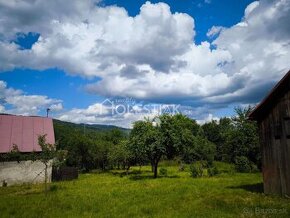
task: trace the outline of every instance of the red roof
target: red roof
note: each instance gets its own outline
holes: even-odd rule
[[[6,153],[11,151],[13,144],[17,145],[20,152],[25,152],[42,151],[38,143],[38,136],[46,134],[46,138],[48,143],[54,144],[55,142],[53,123],[51,118],[37,117],[33,117],[10,115],[0,115],[0,153]]]

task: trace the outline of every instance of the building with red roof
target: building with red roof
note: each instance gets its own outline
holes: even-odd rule
[[[46,141],[51,144],[55,144],[55,138],[54,133],[53,122],[51,118],[47,118],[34,116],[20,116],[14,115],[0,114],[0,155],[5,155],[12,150],[14,145],[17,145],[18,150],[22,153],[41,152],[41,148],[38,143],[38,135],[46,135]],[[29,160],[27,161],[4,161],[0,162],[0,186],[12,185],[16,184],[29,183],[35,183],[44,182],[44,173],[45,165],[40,161],[33,161]],[[52,167],[51,165],[48,170],[48,181],[51,181]]]
[[[0,117],[0,153],[7,153],[11,151],[13,145],[17,145],[20,152],[26,152],[24,153],[33,152],[39,152],[42,150],[38,144],[38,136],[46,134],[46,139],[48,143],[54,144],[55,142],[54,132],[52,119],[50,118],[31,116],[26,116],[6,115],[2,114]]]

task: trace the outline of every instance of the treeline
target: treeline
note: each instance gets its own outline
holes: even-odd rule
[[[235,115],[231,118],[221,118],[218,122],[214,121],[205,124],[201,126],[203,131],[203,135],[210,141],[216,145],[215,160],[220,161],[227,162],[235,164],[238,171],[243,172],[256,171],[261,169],[261,158],[257,125],[256,122],[249,120],[248,116],[253,108],[249,107],[244,108],[235,108]]]
[[[60,123],[55,123],[55,135],[60,149],[67,150],[68,154],[66,164],[70,166],[75,166],[84,171],[88,171],[92,169],[99,169],[106,170],[114,168],[120,168],[128,170],[132,165],[140,165],[151,164],[155,178],[157,175],[158,163],[163,159],[177,159],[182,167],[183,163],[189,164],[197,161],[201,161],[209,167],[213,165],[214,160],[227,162],[235,164],[238,171],[243,172],[257,171],[260,167],[260,156],[256,122],[246,119],[252,108],[236,108],[236,115],[231,118],[222,118],[218,121],[212,121],[206,124],[200,125],[195,121],[181,114],[172,115],[164,114],[152,120],[148,119],[135,122],[133,128],[129,134],[117,128],[105,131],[97,131],[93,129],[88,129],[78,128]]]
[[[58,149],[64,150],[68,150],[66,161],[66,165],[78,167],[82,171],[88,171],[94,169],[100,169],[104,170],[112,168],[112,164],[109,160],[109,156],[114,147],[122,141],[128,138],[128,131],[120,128],[106,128],[100,127],[96,128],[91,126],[80,125],[54,120],[54,128],[56,141]]]

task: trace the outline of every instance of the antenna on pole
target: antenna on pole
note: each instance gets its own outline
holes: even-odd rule
[[[48,117],[50,109],[51,108],[47,108],[46,111],[47,112],[46,117]]]

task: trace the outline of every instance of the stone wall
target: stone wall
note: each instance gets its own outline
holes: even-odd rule
[[[19,162],[0,162],[0,187],[1,185],[2,187],[5,182],[8,186],[12,185],[28,183],[42,183],[44,182],[44,178],[45,166],[41,161],[21,161]],[[48,181],[50,182],[51,180],[52,168],[50,162],[48,170]]]

